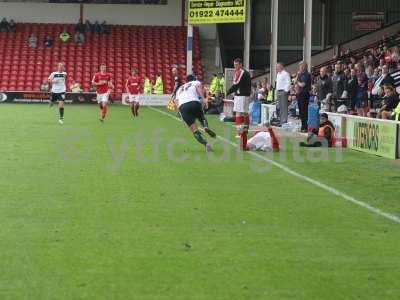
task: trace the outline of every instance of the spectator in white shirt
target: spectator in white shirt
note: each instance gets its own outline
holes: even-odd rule
[[[284,65],[281,63],[277,63],[276,68],[277,72],[276,81],[276,88],[277,94],[276,98],[279,105],[280,122],[281,126],[282,124],[287,123],[288,113],[288,94],[290,89],[291,83],[291,78],[289,73],[284,69]]]

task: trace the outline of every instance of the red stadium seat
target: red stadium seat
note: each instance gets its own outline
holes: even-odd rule
[[[71,42],[66,45],[61,44],[56,38],[65,25],[72,33],[74,29],[74,24],[18,24],[16,33],[0,35],[0,81],[2,90],[13,89],[20,90],[24,89],[31,90],[38,89],[41,83],[56,67],[58,61],[64,61],[71,78],[81,81],[84,90],[89,90],[92,77],[98,70],[101,63],[107,63],[109,72],[114,73],[116,88],[114,96],[119,97],[123,91],[125,80],[133,67],[138,69],[141,77],[147,76],[154,80],[156,72],[162,74],[166,90],[171,91],[173,83],[170,72],[171,66],[176,64],[181,65],[186,65],[186,54],[185,50],[186,38],[186,28],[169,26],[111,26],[111,34],[106,36],[88,34],[85,45],[79,46]],[[44,48],[40,43],[38,49],[32,49],[28,47],[26,40],[33,31],[41,38],[50,33],[56,40],[52,48]],[[196,27],[194,33],[194,69],[202,77],[203,71],[200,59],[199,33]],[[179,76],[184,77],[185,69],[179,69]]]

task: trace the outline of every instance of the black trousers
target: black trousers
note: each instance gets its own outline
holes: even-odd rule
[[[298,96],[298,100],[299,114],[301,121],[301,130],[307,130],[308,115],[308,111],[309,97],[307,96]]]

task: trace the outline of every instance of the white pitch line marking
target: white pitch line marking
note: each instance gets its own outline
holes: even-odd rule
[[[367,203],[357,199],[338,190],[323,183],[301,174],[273,160],[254,152],[249,152],[245,152],[267,162],[271,164],[289,174],[293,176],[301,179],[330,193],[340,197],[347,201],[359,206],[372,212],[375,214],[385,218],[394,222],[400,224],[400,218],[390,213],[385,212],[380,209],[373,206]],[[168,113],[153,107],[149,106],[148,108],[155,111],[181,122],[182,120]],[[237,147],[237,144],[221,136],[217,136],[218,139],[233,146],[233,147]]]

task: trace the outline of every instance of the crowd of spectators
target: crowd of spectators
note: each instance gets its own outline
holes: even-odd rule
[[[109,34],[110,32],[110,28],[108,24],[104,20],[101,24],[97,21],[96,20],[93,24],[88,20],[84,23],[80,23],[76,24],[75,28],[75,32],[77,33],[86,34],[84,33],[89,33],[96,34],[94,33],[101,34]]]
[[[400,105],[399,96],[396,90],[396,80],[392,76],[393,72],[400,71],[400,51],[398,47],[398,39],[390,38],[391,43],[387,43],[386,37],[380,44],[370,49],[366,49],[361,53],[353,53],[349,50],[341,52],[340,56],[335,57],[328,63],[313,69],[312,74],[308,73],[306,64],[301,62],[297,73],[291,75],[291,83],[288,91],[284,91],[283,87],[278,88],[279,83],[280,63],[277,67],[277,86],[275,90],[265,81],[261,81],[253,86],[253,99],[257,99],[265,103],[276,101],[278,111],[283,117],[283,123],[287,121],[285,115],[286,110],[290,117],[302,119],[302,131],[307,131],[308,108],[311,98],[317,102],[321,112],[333,112],[344,113],[374,118],[395,119],[395,109]],[[281,93],[287,93],[288,104],[287,108],[280,102]],[[282,106],[285,112],[279,112]]]
[[[81,45],[85,43],[86,37],[85,35],[89,33],[94,34],[110,34],[110,26],[104,20],[101,24],[99,21],[91,22],[88,20],[84,23],[79,23],[75,25],[75,31],[72,35],[65,26],[56,39],[61,43],[67,43],[73,40],[77,45]],[[50,48],[54,45],[55,41],[54,37],[47,35],[41,42],[39,39],[33,32],[27,39],[27,43],[30,48],[38,48],[39,43],[43,43],[44,48]],[[0,32],[16,32],[16,24],[13,19],[8,21],[5,17],[0,22]]]
[[[366,50],[360,57],[347,55],[347,57],[339,58],[332,64],[322,67],[314,72],[319,74],[313,78],[317,89],[317,97],[321,104],[321,108],[326,111],[343,112],[361,116],[375,117],[387,119],[391,118],[391,114],[399,102],[399,97],[396,91],[395,79],[390,74],[400,69],[400,52],[397,46],[389,48],[382,43],[381,47],[374,48]]]

